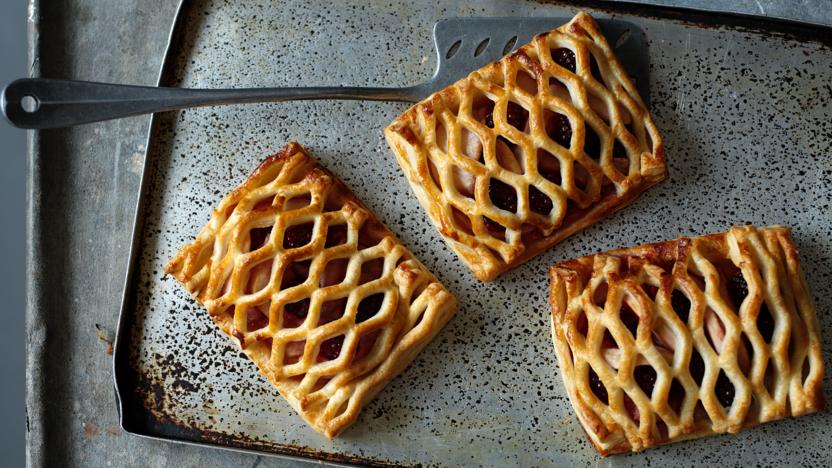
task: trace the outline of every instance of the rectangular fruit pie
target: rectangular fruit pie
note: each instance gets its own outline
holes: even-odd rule
[[[476,71],[469,76],[415,104],[385,129],[385,136],[420,203],[445,240],[481,281],[489,281],[630,202],[644,190],[667,177],[661,136],[636,89],[593,19],[581,12],[568,23],[548,33],[541,34],[515,52]]]
[[[244,183],[224,198],[193,242],[185,246],[167,265],[165,272],[172,275],[206,308],[213,321],[238,344],[296,411],[316,430],[331,438],[355,421],[362,407],[388,382],[401,372],[456,312],[457,300],[335,176],[324,169],[297,143],[290,143],[280,152],[266,159]]]
[[[741,226],[727,232],[616,250],[561,263],[551,268],[552,333],[561,373],[574,411],[592,443],[602,455],[640,450],[657,445],[743,429],[765,422],[815,412],[826,408],[822,389],[823,363],[814,307],[799,265],[798,253],[788,228]]]

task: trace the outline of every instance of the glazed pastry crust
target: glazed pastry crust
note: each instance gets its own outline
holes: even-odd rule
[[[568,23],[548,33],[541,34],[515,52],[476,71],[469,76],[415,104],[385,129],[385,136],[418,199],[442,237],[481,281],[489,281],[630,202],[646,189],[667,177],[663,143],[657,128],[631,80],[621,66],[595,21],[588,14],[579,13]],[[493,179],[513,188],[517,201],[514,213],[494,204],[489,193]],[[550,132],[555,113],[569,118],[569,142],[557,143]],[[574,52],[574,72],[555,63],[552,52],[566,47]],[[520,129],[510,123],[516,105],[528,114],[526,128]],[[547,215],[533,207],[544,196],[552,203]],[[480,105],[489,106],[493,103],[492,121],[484,121]],[[590,155],[589,128],[597,137],[597,154]],[[513,146],[515,162],[506,161],[503,146]],[[465,145],[480,140],[479,158]],[[460,178],[465,178],[472,187],[460,190]],[[550,161],[550,173],[545,172],[542,161]],[[549,205],[544,199],[543,212]]]
[[[722,233],[616,250],[561,263],[550,268],[551,286],[552,334],[559,365],[571,403],[588,437],[601,455],[646,449],[652,446],[743,429],[769,421],[816,412],[825,408],[822,383],[824,369],[814,307],[801,271],[797,251],[788,228],[741,226]],[[651,367],[655,373],[652,395],[645,391],[645,366]],[[631,310],[637,318],[637,333],[628,330],[624,309]],[[725,377],[733,391],[726,392]]]
[[[335,176],[324,169],[297,143],[290,143],[280,152],[266,159],[244,183],[223,199],[194,241],[186,246],[168,263],[165,272],[174,276],[194,298],[206,308],[212,320],[237,344],[288,402],[315,429],[331,439],[356,420],[361,409],[382,387],[404,369],[455,313],[458,301]]]

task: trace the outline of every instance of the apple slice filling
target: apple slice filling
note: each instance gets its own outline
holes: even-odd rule
[[[293,364],[298,362],[303,355],[306,342],[305,340],[301,341],[296,341],[287,343],[284,350],[284,357],[283,361],[285,365]]]

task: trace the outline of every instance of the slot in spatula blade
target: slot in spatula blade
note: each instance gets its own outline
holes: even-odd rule
[[[438,21],[434,26],[433,35],[437,58],[436,73],[426,85],[428,93],[440,90],[463,78],[472,72],[526,44],[537,34],[550,31],[568,22],[570,18],[534,18],[497,17],[493,18],[455,18]],[[633,80],[643,99],[649,106],[649,61],[646,36],[641,28],[631,23],[616,19],[598,19],[598,23],[622,65]]]

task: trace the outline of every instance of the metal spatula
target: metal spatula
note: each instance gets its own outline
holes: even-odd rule
[[[405,101],[416,102],[462,78],[472,71],[500,58],[531,40],[535,34],[553,29],[567,22],[567,18],[457,18],[436,22],[433,31],[437,60],[437,68],[432,78],[418,85],[400,88],[323,87],[221,89],[194,89],[134,86],[81,81],[45,79],[22,79],[14,81],[3,90],[1,104],[6,119],[15,127],[33,129],[57,128],[131,116],[200,106],[311,99],[355,99]],[[601,27],[625,68],[634,79],[644,100],[649,103],[647,43],[643,32],[638,26],[619,20],[599,20]]]

